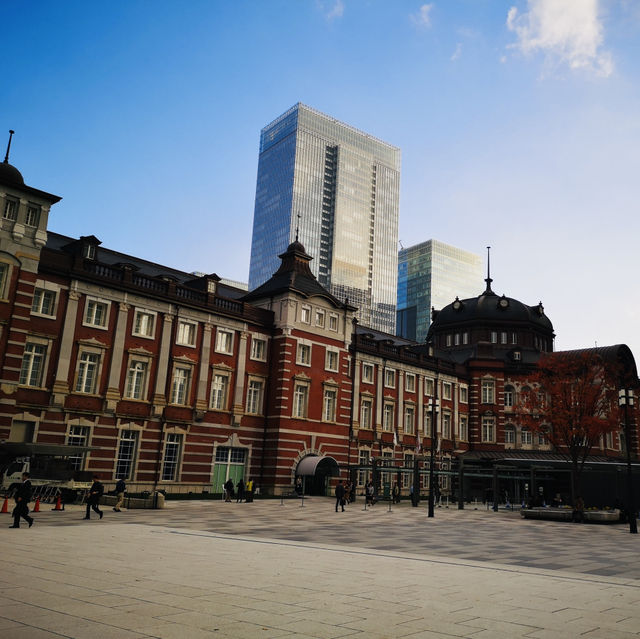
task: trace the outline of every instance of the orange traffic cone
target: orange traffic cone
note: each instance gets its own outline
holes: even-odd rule
[[[55,508],[51,510],[59,511],[64,510],[64,509],[62,505],[61,496],[58,496]]]
[[[40,510],[40,497],[36,498],[36,499],[34,507],[33,512],[39,512]]]
[[[3,505],[1,510],[0,513],[8,513],[8,499],[9,498],[5,497]]]

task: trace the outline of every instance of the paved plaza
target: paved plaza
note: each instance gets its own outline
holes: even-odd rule
[[[362,501],[347,507],[346,513],[334,513],[334,499],[316,498],[301,500],[265,500],[244,504],[204,501],[168,502],[164,511],[138,510],[116,513],[106,507],[104,520],[82,521],[83,510],[76,505],[55,513],[45,504],[32,529],[9,530],[10,516],[1,514],[0,631],[1,639],[88,638],[92,639],[175,638],[327,638],[350,637],[379,639],[396,637],[543,638],[578,637],[615,639],[640,635],[640,535],[630,535],[626,526],[583,525],[522,520],[517,513],[494,513],[483,508],[437,509],[435,519],[428,519],[424,502],[416,509],[405,503],[390,509],[383,502],[365,510]]]

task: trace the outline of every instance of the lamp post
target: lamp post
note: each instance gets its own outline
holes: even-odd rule
[[[624,425],[627,469],[627,510],[629,521],[629,532],[632,534],[637,534],[637,527],[635,502],[631,460],[631,442],[628,413],[628,406],[634,406],[634,393],[632,389],[621,389],[619,392],[619,405],[623,406],[624,414]]]
[[[434,516],[434,463],[437,434],[437,415],[439,408],[439,404],[437,384],[437,379],[434,385],[434,397],[430,400],[431,412],[431,431],[430,454],[429,477],[428,517],[433,518]]]

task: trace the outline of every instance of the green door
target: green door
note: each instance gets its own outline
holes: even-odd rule
[[[216,448],[216,459],[213,471],[212,493],[223,493],[223,484],[230,478],[233,482],[235,487],[240,479],[246,480],[245,474],[246,456],[246,449],[242,448],[221,447]]]

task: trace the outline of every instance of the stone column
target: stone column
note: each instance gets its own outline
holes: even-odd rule
[[[75,336],[75,332],[80,294],[74,290],[69,290],[59,355],[57,368],[54,381],[52,403],[55,405],[63,405],[65,397],[69,392],[69,376],[71,355]]]
[[[211,346],[212,324],[205,323],[203,329],[203,334],[202,347],[200,355],[200,364],[196,403],[196,412],[202,412],[206,411],[208,407],[207,392],[207,386],[210,360]]]
[[[106,410],[110,412],[115,411],[117,403],[121,398],[120,389],[120,379],[121,375],[124,351],[129,305],[121,302],[119,306],[112,352],[111,363],[108,382],[108,387],[106,393]]]
[[[166,389],[167,379],[171,362],[170,358],[172,335],[173,316],[169,313],[165,313],[163,319],[162,333],[160,350],[157,367],[157,374],[154,394],[153,399],[153,411],[156,416],[161,414],[163,407],[167,404]]]
[[[383,405],[384,399],[384,388],[383,383],[384,379],[384,366],[378,363],[377,368],[376,400],[375,419],[375,432],[382,432],[383,428],[382,427]]]
[[[248,335],[247,331],[240,332],[240,341],[238,351],[237,366],[235,380],[235,387],[233,405],[233,425],[238,427],[244,412],[244,408],[243,399],[244,393]]]

